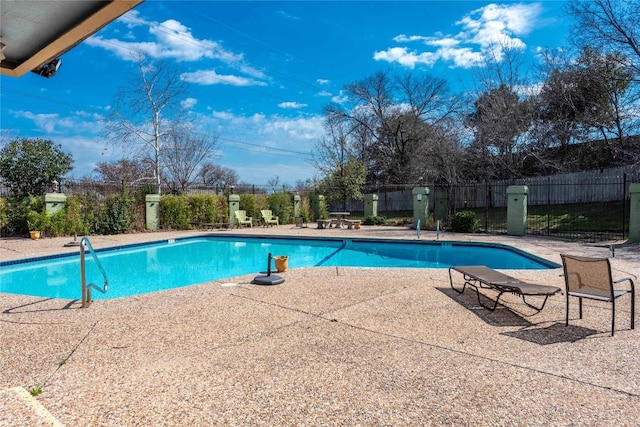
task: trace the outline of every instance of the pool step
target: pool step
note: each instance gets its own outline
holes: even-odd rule
[[[21,426],[44,426],[63,427],[64,425],[60,422],[34,397],[26,390],[21,387],[15,387],[7,389],[0,390],[0,420],[0,425]]]

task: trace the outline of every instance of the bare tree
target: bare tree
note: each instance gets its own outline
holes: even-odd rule
[[[348,84],[345,89],[348,99],[346,104],[331,104],[325,107],[327,125],[328,129],[340,129],[342,136],[329,138],[324,143],[335,143],[342,151],[344,147],[354,151],[354,156],[365,164],[368,174],[367,181],[371,184],[381,184],[413,182],[420,174],[416,157],[423,145],[432,143],[430,136],[434,134],[429,130],[448,122],[460,105],[458,98],[450,94],[445,80],[426,75],[418,78],[411,74],[394,76],[387,72],[379,72],[361,81]]]
[[[162,165],[162,152],[168,140],[173,123],[179,122],[178,118],[182,113],[179,102],[186,96],[187,88],[186,82],[181,79],[177,69],[166,62],[162,61],[150,62],[139,52],[136,62],[137,71],[129,80],[127,87],[117,95],[113,112],[108,118],[107,129],[109,140],[123,149],[123,154],[131,158],[143,161],[149,161],[153,166],[154,176],[158,192],[160,193]]]
[[[323,172],[324,178],[319,185],[327,195],[329,203],[337,205],[341,204],[344,211],[348,199],[362,199],[361,189],[366,180],[366,168],[363,162],[358,158],[357,151],[358,140],[350,142],[345,133],[345,123],[335,122],[327,122],[326,127],[328,136],[320,141],[315,151],[314,162],[317,169]]]
[[[209,186],[216,186],[222,189],[237,185],[239,178],[237,172],[229,168],[225,167],[209,162],[203,164],[198,173],[198,176],[203,184]]]
[[[640,82],[638,78],[640,72],[640,0],[571,0],[569,4],[569,12],[574,16],[575,22],[573,33],[574,40],[581,46],[593,46],[605,52],[621,52],[625,58],[629,58],[629,65],[634,71],[636,82]]]
[[[165,180],[171,189],[176,192],[181,193],[185,192],[193,182],[196,176],[196,172],[205,159],[214,157],[216,148],[219,141],[219,135],[199,135],[194,132],[187,126],[179,126],[171,130],[168,137],[161,156],[166,172]]]
[[[93,170],[99,174],[101,179],[107,182],[121,182],[132,183],[146,179],[153,180],[153,169],[152,165],[144,163],[140,161],[122,159],[115,162],[99,162]]]
[[[520,176],[521,170],[521,162],[524,143],[523,136],[530,125],[531,119],[526,107],[527,103],[522,101],[514,90],[505,84],[481,94],[474,104],[475,110],[467,116],[466,124],[473,130],[474,138],[467,152],[468,164],[475,163],[477,168],[469,168],[479,174],[473,178],[508,178]]]

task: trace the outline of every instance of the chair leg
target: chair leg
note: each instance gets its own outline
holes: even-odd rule
[[[615,335],[614,334],[615,322],[615,298],[613,298],[612,301],[612,321],[611,336]]]
[[[631,329],[634,329],[635,327],[635,291],[632,287],[631,296]]]
[[[582,309],[582,298],[579,298],[579,318],[581,319],[583,318]]]
[[[569,295],[567,291],[566,294],[566,311],[565,326],[568,326],[569,324]]]

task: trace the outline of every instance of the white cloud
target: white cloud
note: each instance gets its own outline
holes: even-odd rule
[[[149,23],[141,18],[139,11],[134,8],[118,18],[116,22],[124,23],[128,28],[133,28],[142,25],[148,25]]]
[[[406,48],[402,47],[396,47],[385,50],[387,51],[379,51],[374,53],[374,60],[381,60],[389,62],[396,62],[408,68],[414,69],[417,64],[424,64],[430,66],[434,64],[439,58],[438,54],[431,52],[416,53],[415,51],[411,52]]]
[[[231,120],[235,117],[234,116],[232,113],[223,111],[213,111],[212,113],[212,117],[223,120]]]
[[[193,108],[197,103],[198,102],[197,99],[193,98],[186,98],[185,100],[181,101],[181,108],[184,110],[188,110]]]
[[[331,101],[335,103],[340,104],[347,102],[348,98],[344,93],[344,91],[342,90],[340,90],[339,94],[332,97],[331,100]]]
[[[296,16],[290,14],[282,10],[278,10],[277,12],[276,10],[276,14],[287,19],[294,20],[299,20],[300,18]]]
[[[326,79],[323,79],[319,78],[315,80],[317,81],[316,82],[321,85],[326,85],[330,83],[330,80]]]
[[[140,52],[155,59],[170,58],[180,61],[197,61],[204,58],[220,60],[226,64],[242,65],[243,55],[224,49],[220,43],[206,39],[198,39],[192,33],[190,28],[176,20],[170,19],[160,23],[146,21],[140,18],[138,14],[126,14],[120,21],[130,27],[135,26],[149,26],[148,31],[155,41],[134,42],[121,40],[114,38],[106,38],[101,35],[92,36],[85,41],[88,45],[102,48],[113,53],[123,60],[130,61],[135,59],[135,53]]]
[[[282,102],[278,104],[278,107],[285,109],[298,109],[303,108],[307,106],[307,104],[289,101],[290,102]]]
[[[252,67],[245,64],[241,64],[239,68],[240,72],[251,76],[255,78],[262,79],[266,78],[266,77],[265,73],[261,70]]]
[[[14,117],[25,119],[32,121],[39,130],[49,134],[62,134],[70,130],[76,133],[84,133],[99,134],[103,129],[103,121],[104,117],[98,114],[84,111],[77,111],[68,116],[61,116],[57,113],[43,114],[38,114],[28,111],[17,111],[11,110],[10,112]]]
[[[417,41],[424,41],[428,39],[428,37],[413,35],[415,36],[408,36],[404,34],[400,34],[400,35],[393,37],[393,41],[400,43],[412,42]]]
[[[274,116],[267,120],[261,132],[264,135],[285,136],[291,140],[317,141],[324,134],[323,123],[324,118],[320,116],[309,118],[295,118],[293,119]],[[301,151],[299,144],[293,144],[292,147],[293,150]]]
[[[447,62],[453,67],[461,67],[466,68],[482,64],[489,54],[501,61],[505,49],[522,49],[527,46],[521,37],[526,35],[536,26],[541,10],[541,5],[537,3],[523,3],[521,4],[490,4],[481,8],[474,10],[455,23],[462,29],[459,33],[452,35],[445,35],[438,33],[431,36],[401,34],[393,38],[394,42],[401,44],[419,42],[426,46],[436,48],[432,50],[410,50],[406,47],[398,46],[374,52],[374,60],[396,63],[412,69],[419,64],[431,66],[440,61]]]
[[[265,86],[266,83],[250,78],[240,76],[219,74],[214,70],[201,70],[199,71],[186,73],[182,73],[180,77],[187,82],[205,85],[222,84],[236,86]]]
[[[315,144],[324,136],[323,116],[303,116],[295,118],[264,114],[242,115],[227,110],[212,112],[211,116],[198,120],[203,127],[218,127],[222,129],[219,164],[235,170],[243,181],[262,185],[266,184],[268,179],[278,176],[281,183],[293,184],[297,181],[313,177],[316,172],[309,164]]]

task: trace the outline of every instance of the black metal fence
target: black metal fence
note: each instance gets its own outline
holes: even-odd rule
[[[640,165],[629,167],[502,181],[468,182],[447,186],[430,184],[425,185],[429,190],[430,220],[428,226],[433,226],[438,219],[443,227],[448,227],[452,214],[469,209],[477,213],[481,232],[498,234],[507,232],[507,188],[516,185],[526,185],[528,190],[527,217],[527,234],[540,235],[571,239],[592,240],[622,240],[628,237],[630,206],[629,187],[631,183],[640,183]],[[378,215],[390,218],[411,218],[413,211],[413,188],[418,185],[408,184],[364,189],[366,194],[378,194]],[[148,192],[149,183],[128,184],[73,181],[63,181],[60,190],[68,195],[92,194],[102,198],[125,191],[132,191],[142,194]],[[194,189],[193,194],[227,194],[231,191],[240,194],[264,194],[269,192],[259,187],[247,185],[223,189],[211,187]],[[364,200],[349,200],[346,206],[329,207],[341,210],[346,209],[356,216],[364,214]]]
[[[640,167],[631,167],[503,181],[467,182],[451,186],[425,185],[429,189],[430,223],[441,220],[441,225],[448,226],[452,214],[469,209],[477,214],[481,232],[501,234],[507,232],[507,188],[516,185],[526,185],[528,192],[527,215],[527,233],[569,239],[594,240],[621,240],[627,238],[630,209],[629,187],[631,183],[640,183]],[[414,186],[408,185],[383,191],[378,189],[378,214],[389,218],[411,216],[413,199],[412,190]],[[363,213],[363,201],[351,201],[346,209],[356,213]]]

